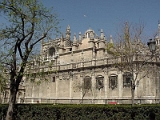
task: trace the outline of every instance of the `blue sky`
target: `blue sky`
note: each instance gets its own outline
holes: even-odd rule
[[[144,32],[145,38],[147,40],[153,37],[153,36],[156,32],[158,28],[158,20],[160,20],[160,0],[40,0],[45,5],[43,6],[49,7],[47,8],[53,7],[56,12],[61,20],[59,26],[61,27],[60,31],[64,33],[65,33],[66,27],[70,24],[72,39],[75,32],[77,36],[80,31],[83,35],[87,29],[92,28],[98,35],[100,34],[99,29],[103,29],[104,32],[107,39],[111,34],[113,37],[117,35],[118,30],[122,25],[123,23],[127,21],[133,24],[140,23],[138,22],[143,22],[145,26]],[[0,19],[2,24],[3,20],[4,21],[1,17]],[[53,35],[53,39],[55,38]]]
[[[53,6],[55,11],[58,13],[60,19],[64,19],[60,22],[61,30],[61,31],[65,33],[65,30],[68,24],[69,26],[70,24],[72,37],[75,32],[77,36],[79,32],[80,32],[84,33],[88,28],[92,28],[98,35],[100,31],[98,30],[103,29],[107,38],[110,34],[114,36],[117,34],[117,31],[124,22],[127,21],[133,24],[137,23],[142,22],[145,24],[145,29],[144,31],[147,37],[152,37],[155,32],[157,31],[158,21],[159,19],[160,21],[160,0],[43,0],[41,1],[45,4],[44,5],[49,7]]]

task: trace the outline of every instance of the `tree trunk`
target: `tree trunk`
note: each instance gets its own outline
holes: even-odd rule
[[[136,85],[132,84],[131,89],[132,102],[132,108],[134,105],[134,98],[135,86]]]
[[[16,98],[17,90],[15,85],[12,85],[12,87],[10,87],[10,91],[9,104],[6,116],[6,120],[15,120],[15,106]]]
[[[132,108],[134,105],[134,99],[135,95],[134,97],[135,93],[134,95],[135,89],[135,83],[134,76],[134,72],[132,70],[132,75],[131,86],[131,90],[132,102]]]

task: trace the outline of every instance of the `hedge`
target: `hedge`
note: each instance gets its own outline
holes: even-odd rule
[[[156,120],[160,120],[160,105],[137,105],[133,107],[131,107],[131,105],[94,105],[89,105],[83,104],[75,105],[77,104],[69,105],[65,105],[61,104],[57,105],[51,104],[17,104],[16,106],[16,110],[15,117],[16,115],[16,120],[147,120],[149,119],[149,115],[150,113],[154,113],[156,117]],[[5,116],[7,109],[8,106],[6,105],[0,105],[0,119],[5,118]]]

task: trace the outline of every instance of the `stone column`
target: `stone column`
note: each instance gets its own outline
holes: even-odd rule
[[[59,81],[58,76],[55,76],[55,80],[56,88],[56,96],[55,96],[57,100],[58,96],[58,79]]]
[[[105,95],[105,99],[109,98],[108,97],[108,93],[109,83],[107,72],[105,67],[104,74],[104,83]],[[107,102],[107,101],[108,100],[104,101]]]
[[[32,92],[31,90],[32,98],[31,103],[33,103],[34,99],[34,92],[35,94],[34,90],[34,86],[32,82]]]
[[[84,86],[83,85],[83,83],[84,77],[80,72],[80,86]],[[83,92],[83,88],[81,87],[80,88],[81,93],[80,96],[80,103],[82,103]]]
[[[72,86],[73,88],[72,83],[73,79],[73,75],[69,75],[70,79],[69,78],[70,82],[70,91],[69,92],[70,102],[72,102]]]
[[[95,73],[96,72],[92,71],[91,76],[92,89],[92,103],[94,103],[95,94],[96,90],[96,83],[95,76],[96,78]]]
[[[124,75],[120,74],[119,73],[117,81],[117,85],[119,92],[119,98],[122,98],[123,88],[123,76]]]

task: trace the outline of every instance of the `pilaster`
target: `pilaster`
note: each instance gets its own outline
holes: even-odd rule
[[[117,83],[119,84],[117,84],[119,92],[119,98],[121,99],[122,98],[123,88],[123,76],[121,72],[118,76],[118,80]]]

